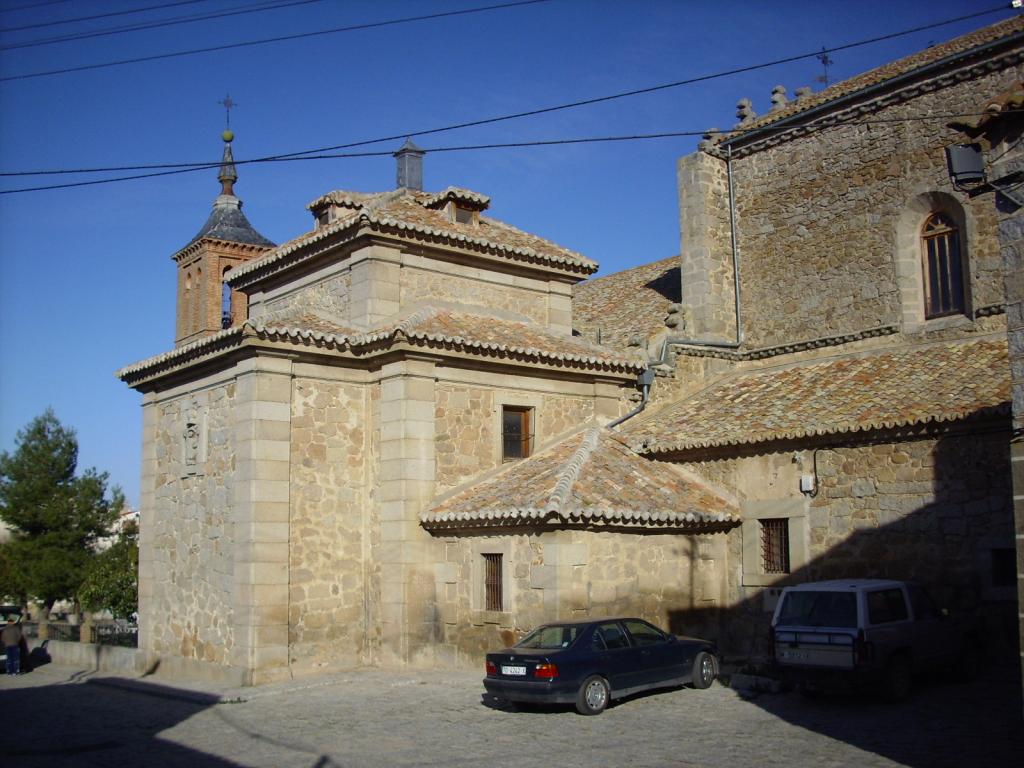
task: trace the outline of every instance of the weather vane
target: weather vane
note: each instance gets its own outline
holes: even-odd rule
[[[231,99],[230,95],[226,95],[224,99],[218,102],[219,104],[223,105],[226,111],[226,128],[230,129],[230,110],[238,104]]]
[[[828,55],[827,49],[823,46],[820,53],[816,57],[821,63],[824,70],[824,74],[816,78],[817,82],[823,83],[825,87],[828,87],[829,81],[828,67],[835,62]]]

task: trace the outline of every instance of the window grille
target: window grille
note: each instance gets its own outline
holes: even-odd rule
[[[925,299],[925,319],[963,313],[965,308],[963,281],[958,229],[949,217],[936,213],[928,218],[922,230],[922,264]]]
[[[502,554],[496,553],[483,554],[485,569],[484,575],[485,591],[485,611],[503,611]]]
[[[503,461],[525,458],[530,456],[532,451],[531,408],[504,406],[502,415]]]
[[[788,519],[784,518],[761,520],[761,548],[763,573],[768,574],[790,573],[789,543],[788,538]]]

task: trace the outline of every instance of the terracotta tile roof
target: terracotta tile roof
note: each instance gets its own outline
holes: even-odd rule
[[[609,430],[592,426],[528,458],[508,465],[493,476],[465,490],[440,499],[421,515],[421,523],[428,528],[456,528],[498,526],[535,526],[599,525],[694,531],[730,528],[739,520],[735,503],[721,496],[675,465],[644,459],[627,448]]]
[[[313,230],[279,246],[261,259],[255,260],[233,270],[229,282],[234,285],[240,278],[265,270],[272,265],[282,266],[302,257],[302,251],[331,238],[346,233],[361,225],[367,225],[375,231],[410,237],[472,250],[482,251],[517,261],[545,263],[590,275],[598,269],[597,263],[577,253],[538,236],[527,233],[495,219],[481,215],[477,224],[451,221],[444,210],[427,207],[434,204],[444,195],[472,201],[480,208],[488,198],[468,190],[450,188],[441,193],[434,194],[403,189],[389,192],[368,194],[340,191],[331,192],[315,200],[306,207],[316,211],[334,203],[348,210],[326,226]]]
[[[645,364],[579,338],[557,333],[537,324],[469,313],[441,307],[424,307],[411,312],[369,332],[359,332],[328,319],[308,312],[248,320],[244,324],[121,369],[116,375],[122,379],[132,379],[163,367],[183,364],[192,359],[208,356],[220,350],[234,348],[246,336],[363,354],[403,341],[416,346],[453,351],[484,357],[533,362],[565,368],[597,370],[631,375],[643,369]]]
[[[574,285],[573,302],[573,323],[575,328],[590,338],[596,338],[599,328],[601,344],[618,349],[626,349],[632,336],[641,336],[645,341],[657,332],[667,330],[664,322],[670,304],[681,301],[680,261],[677,255],[662,260]]]
[[[947,58],[970,53],[977,48],[1024,32],[1024,15],[1019,15],[931,47],[835,84],[821,91],[791,102],[785,107],[762,115],[743,126],[743,132],[769,125],[832,102],[839,101],[861,90],[884,83],[941,61]],[[724,135],[718,136],[713,143],[729,138],[731,134],[727,130]]]
[[[962,419],[972,415],[1009,413],[1010,381],[1006,337],[894,349],[769,370],[736,373],[645,418],[626,424],[621,437],[639,452],[654,454],[888,428],[899,428]]]

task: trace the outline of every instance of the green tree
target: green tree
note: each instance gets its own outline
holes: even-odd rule
[[[138,610],[138,559],[137,530],[133,525],[124,529],[111,547],[99,553],[90,564],[84,581],[78,592],[78,598],[84,609],[91,611],[109,610],[116,618],[128,618]]]
[[[28,598],[39,599],[49,610],[57,600],[75,598],[95,555],[94,547],[98,539],[107,535],[123,504],[123,496],[118,488],[107,489],[108,474],[89,469],[77,477],[78,442],[73,431],[64,427],[49,409],[18,433],[14,452],[0,452],[0,518],[11,528],[12,538],[0,547],[1,572],[5,573],[5,583],[0,584],[0,592],[14,596],[23,602]]]

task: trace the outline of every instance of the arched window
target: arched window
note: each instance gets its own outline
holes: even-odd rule
[[[943,213],[933,213],[927,218],[921,231],[922,261],[922,270],[924,290],[925,319],[965,313],[965,303],[959,230],[951,218]]]
[[[227,277],[231,267],[224,268],[222,275],[222,294],[221,317],[221,326],[223,329],[230,328],[232,324],[232,288],[224,281]]]

